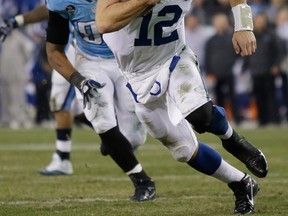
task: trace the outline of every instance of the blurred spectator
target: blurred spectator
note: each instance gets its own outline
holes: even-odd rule
[[[287,77],[288,73],[288,7],[282,7],[278,12],[276,18],[276,35],[280,38],[282,39],[285,56],[281,62],[280,68],[280,72],[281,72],[278,77],[277,75],[276,82],[276,89],[278,93],[277,98],[279,102],[280,110],[280,117],[284,122],[288,120],[288,81]]]
[[[241,118],[239,114],[238,106],[235,93],[235,83],[234,76],[232,70],[234,64],[237,58],[231,41],[232,35],[232,31],[226,14],[220,13],[213,17],[213,25],[216,30],[216,34],[209,39],[206,45],[206,51],[205,60],[207,79],[211,79],[215,80],[215,89],[216,103],[221,106],[227,107],[227,101],[231,107],[232,114],[235,122],[240,124]]]
[[[277,124],[280,122],[279,109],[276,97],[276,90],[275,81],[277,76],[281,73],[280,66],[281,61],[283,58],[283,46],[281,47],[282,43],[280,43],[280,40],[268,26],[268,16],[264,13],[258,13],[254,19],[254,30],[255,36],[257,40],[257,51],[251,56],[247,58],[245,64],[251,72],[253,83],[253,93],[256,100],[257,107],[258,111],[258,117],[259,125],[262,126],[272,123]]]
[[[249,0],[248,2],[251,7],[252,13],[254,17],[259,13],[263,13],[263,12],[268,10],[270,5],[268,3],[269,0]]]
[[[288,74],[288,57],[287,53],[288,47],[288,7],[283,7],[285,8],[282,8],[278,11],[276,19],[276,32],[277,36],[281,38],[284,42],[285,43],[284,45],[286,49],[286,56],[283,60],[281,64],[281,70],[287,74]]]
[[[188,46],[190,46],[197,56],[198,60],[200,64],[200,69],[205,71],[204,60],[205,52],[205,48],[207,41],[215,32],[214,28],[212,26],[204,25],[202,24],[198,18],[198,17],[195,12],[192,11],[192,12],[187,15],[185,19],[185,24],[186,26],[185,30],[186,42]]]
[[[207,24],[211,24],[212,23],[212,19],[214,16],[215,15],[219,13],[223,13],[227,15],[229,18],[232,14],[231,13],[230,1],[228,0],[204,0],[203,9],[204,7],[206,18],[206,22]]]
[[[28,82],[28,75],[30,71],[27,71],[27,64],[31,59],[35,50],[37,42],[39,42],[39,38],[36,34],[37,28],[36,30],[35,25],[14,30],[10,34],[2,45],[0,56],[0,77],[1,83],[0,88],[1,96],[0,100],[1,112],[1,117],[0,122],[5,125],[11,128],[16,129],[20,127],[30,127],[32,123],[29,117],[29,112],[27,109],[27,104],[26,100],[25,87]],[[1,16],[5,19],[9,19],[16,15],[30,10],[40,4],[40,0],[1,0]]]
[[[202,24],[206,24],[207,22],[207,16],[205,11],[204,4],[205,0],[193,0],[193,1],[190,13],[189,12],[188,17],[189,15],[193,15],[193,16],[197,17],[198,22]]]
[[[45,46],[45,42],[43,41],[40,45],[40,51],[32,71],[33,79],[36,89],[36,99],[35,103],[36,109],[35,123],[38,125],[46,126],[47,122],[49,124],[51,120],[51,116],[52,117],[49,105],[49,98],[51,87],[51,75],[52,69],[48,62],[47,57]]]
[[[267,10],[263,11],[262,12],[266,13],[268,17],[270,22],[273,24],[276,24],[274,23],[277,18],[276,19],[279,10],[282,10],[280,9],[286,6],[287,8],[288,1],[286,0],[270,0],[268,7],[267,5]]]

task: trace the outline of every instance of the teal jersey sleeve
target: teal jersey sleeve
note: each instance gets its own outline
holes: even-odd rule
[[[60,14],[64,18],[69,20],[72,25],[74,29],[74,34],[76,41],[77,46],[82,53],[95,57],[108,58],[114,58],[114,57],[111,51],[103,40],[101,35],[96,27],[95,22],[96,1],[90,0],[79,0],[75,1],[71,0],[47,0],[46,3],[48,9],[55,12]]]

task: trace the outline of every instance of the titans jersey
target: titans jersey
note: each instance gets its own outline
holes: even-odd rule
[[[113,52],[119,64],[122,71],[130,73],[139,73],[147,71],[162,65],[169,59],[182,50],[185,45],[184,24],[184,17],[191,5],[191,0],[162,0],[161,3],[156,5],[151,12],[143,17],[139,17],[135,19],[129,24],[121,30],[108,34],[104,34],[104,39]]]
[[[76,49],[83,53],[83,55],[95,57],[106,58],[114,58],[113,54],[103,40],[95,25],[95,17],[96,1],[92,0],[80,0],[76,1],[70,0],[47,0],[47,8],[52,11],[56,12],[66,19],[69,19],[70,23],[73,25],[76,42]]]

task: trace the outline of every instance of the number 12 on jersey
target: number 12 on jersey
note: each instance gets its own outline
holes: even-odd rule
[[[167,27],[171,27],[176,23],[177,23],[180,18],[182,13],[182,9],[177,5],[169,5],[164,7],[158,12],[157,17],[164,17],[168,14],[174,14],[173,18],[170,20],[161,20],[154,25],[154,43],[153,45],[157,46],[169,43],[178,39],[179,39],[179,36],[176,28],[174,31],[173,31],[167,36],[163,36],[163,28]],[[151,46],[152,44],[152,39],[148,37],[148,30],[149,26],[152,16],[152,11],[149,12],[149,13],[144,16],[141,24],[139,34],[139,38],[136,38],[134,42],[134,46]]]

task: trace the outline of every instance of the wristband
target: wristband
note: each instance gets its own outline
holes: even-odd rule
[[[80,91],[81,87],[81,86],[83,82],[84,81],[87,79],[78,72],[76,70],[70,77],[69,82],[70,80],[70,83],[77,87]]]
[[[17,17],[16,15],[14,19],[15,19],[17,25],[14,27],[19,27],[24,25],[24,16],[22,15],[17,15]]]
[[[233,7],[232,6],[232,10],[234,18],[235,25],[234,26],[234,30],[235,32],[240,31],[253,31],[253,25],[252,12],[250,6],[246,4],[239,4]]]

